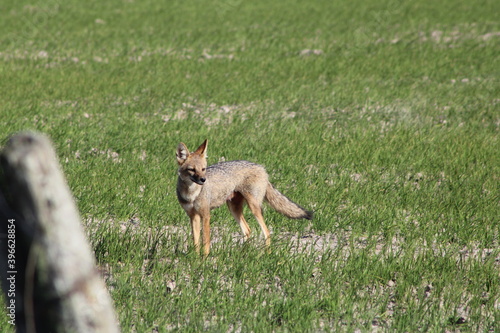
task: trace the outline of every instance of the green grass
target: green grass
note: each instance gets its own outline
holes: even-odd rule
[[[81,2],[42,1],[4,1],[0,7],[0,129],[4,136],[30,128],[50,135],[82,215],[99,264],[105,270],[123,332],[178,331],[250,332],[359,331],[495,331],[500,319],[499,187],[500,63],[500,4],[496,1],[356,1],[346,2],[316,1],[170,1],[131,1]],[[212,220],[218,239],[208,260],[197,257],[190,247],[188,219],[175,196],[176,169],[175,146],[182,140],[193,150],[207,137],[209,161],[245,159],[265,165],[273,183],[290,198],[316,213],[313,223],[289,220],[265,207],[264,216],[273,233],[273,253],[264,255],[258,238],[244,245],[233,237],[240,229],[225,208],[214,211]],[[0,328],[7,327],[7,316],[0,316]],[[258,224],[251,218],[251,228],[258,235]]]

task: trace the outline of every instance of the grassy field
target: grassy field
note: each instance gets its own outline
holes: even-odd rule
[[[80,209],[88,235],[113,298],[123,332],[324,332],[335,331],[358,332],[384,331],[399,332],[499,332],[500,308],[499,190],[500,186],[500,2],[495,0],[475,1],[311,1],[151,1],[5,1],[0,6],[0,132],[3,140],[16,131],[30,129],[45,133],[53,139],[63,168]],[[299,204],[316,212],[313,222],[289,220],[265,206],[264,215],[273,235],[272,253],[265,255],[259,236],[243,244],[238,227],[225,207],[213,212],[214,244],[210,257],[203,261],[190,247],[189,221],[175,196],[176,169],[175,148],[181,140],[193,150],[207,137],[209,163],[242,158],[265,165],[275,186]],[[14,332],[6,316],[0,315],[1,332]],[[256,236],[259,227],[253,218],[248,220]]]

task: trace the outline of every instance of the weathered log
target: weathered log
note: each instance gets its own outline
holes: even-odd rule
[[[9,318],[14,320],[18,332],[120,332],[108,291],[96,268],[95,259],[85,236],[77,208],[58,163],[55,152],[49,140],[43,135],[28,132],[15,135],[9,140],[0,157],[4,199],[0,194],[0,233],[5,236],[0,238],[0,272],[8,306],[15,303],[15,311],[8,310]]]

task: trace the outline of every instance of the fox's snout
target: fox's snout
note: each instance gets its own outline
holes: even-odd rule
[[[190,179],[197,184],[202,185],[205,183],[206,179],[205,177],[194,176],[190,176]]]

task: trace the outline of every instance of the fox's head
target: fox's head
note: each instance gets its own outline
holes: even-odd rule
[[[184,143],[179,143],[176,153],[177,161],[179,165],[178,173],[182,180],[187,181],[189,180],[199,185],[203,185],[206,180],[206,173],[207,161],[206,163],[207,140],[205,140],[197,149],[195,152],[190,153],[188,149]]]

